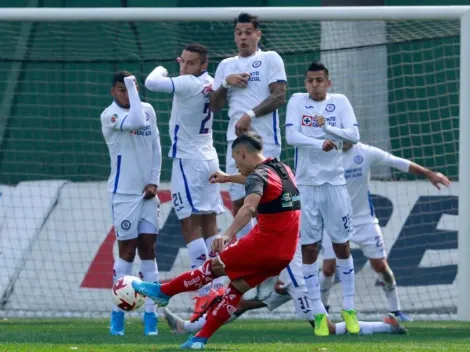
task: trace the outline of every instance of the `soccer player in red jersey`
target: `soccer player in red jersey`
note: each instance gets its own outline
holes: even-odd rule
[[[297,244],[300,225],[300,199],[294,176],[290,168],[276,159],[264,157],[262,153],[263,145],[261,137],[253,133],[247,133],[239,136],[232,144],[232,155],[241,174],[229,175],[219,171],[211,176],[210,182],[231,182],[245,184],[246,197],[242,206],[224,235],[216,239],[213,244],[213,249],[219,252],[218,256],[206,262],[197,269],[187,272],[164,284],[133,281],[132,285],[137,292],[153,299],[160,306],[166,306],[170,298],[178,293],[195,290],[207,284],[218,277],[227,275],[231,281],[220,303],[211,313],[201,331],[180,347],[184,349],[202,349],[215,331],[227,321],[235,311],[243,293],[259,284],[269,277],[276,276],[288,265],[293,258]],[[231,243],[236,237],[236,233],[256,215],[257,223],[250,233],[238,241]]]

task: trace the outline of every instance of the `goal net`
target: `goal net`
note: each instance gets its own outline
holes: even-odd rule
[[[124,69],[133,72],[139,81],[142,99],[151,103],[157,112],[164,157],[161,188],[161,232],[158,238],[157,257],[161,280],[165,280],[189,269],[189,261],[169,192],[171,162],[167,156],[170,145],[168,130],[171,96],[146,91],[143,85],[146,76],[157,65],[164,65],[173,76],[178,74],[177,57],[186,43],[198,42],[208,46],[210,53],[209,73],[213,74],[220,60],[236,54],[231,21],[208,22],[126,22],[76,23],[44,22],[0,23],[0,32],[3,48],[0,60],[2,103],[0,107],[0,269],[0,314],[23,315],[107,315],[112,305],[111,294],[113,258],[117,256],[105,186],[109,170],[109,156],[102,136],[99,115],[111,103],[110,86],[113,72]],[[333,85],[330,91],[344,93],[349,97],[358,119],[362,141],[389,151],[445,174],[455,181],[451,189],[438,191],[426,181],[383,167],[374,168],[371,185],[372,200],[382,228],[391,266],[395,274],[403,310],[421,319],[447,318],[456,311],[458,155],[459,21],[403,21],[331,22],[278,20],[262,22],[262,49],[277,51],[284,60],[288,77],[288,96],[303,89],[304,72],[312,61],[320,60],[329,68]],[[356,306],[361,315],[380,315],[389,310],[387,301],[367,260],[359,250],[353,250],[356,268]],[[225,163],[227,115],[224,111],[216,115],[213,133],[222,168]],[[173,300],[170,307],[179,313],[189,313],[193,305],[190,293]],[[293,316],[293,307],[290,302],[273,315],[264,309],[257,313],[260,317]],[[330,301],[332,312],[338,312],[341,307],[341,288],[335,284]],[[284,142],[282,160],[293,165],[293,149]],[[225,229],[233,217],[228,211],[219,217],[219,228]],[[284,137],[284,107],[279,114]],[[230,209],[228,194],[223,191],[225,206]],[[138,272],[139,262],[137,258],[134,273]]]

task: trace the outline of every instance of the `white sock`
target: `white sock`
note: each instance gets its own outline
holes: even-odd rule
[[[321,299],[324,306],[328,306],[329,298],[334,281],[334,275],[330,276],[325,276],[323,272],[321,272],[320,275],[320,283]]]
[[[141,260],[140,275],[143,281],[151,282],[155,282],[159,281],[158,267],[155,259],[151,260]],[[145,303],[144,308],[145,306],[145,312],[149,313],[154,312],[155,314],[155,302],[151,299],[147,297]]]
[[[390,307],[390,311],[394,312],[400,310],[400,303],[398,295],[398,290],[396,286],[396,282],[392,271],[389,268],[389,272],[385,275],[382,273],[378,273],[379,281],[384,291],[389,302]],[[388,276],[388,280],[386,282],[385,276]]]
[[[133,262],[128,262],[120,258],[117,258],[114,264],[113,271],[113,285],[120,277],[128,275],[132,275],[132,270]],[[113,309],[115,311],[122,311],[116,306],[114,306]]]
[[[194,322],[192,322],[185,320],[184,323],[184,330],[189,333],[197,332],[202,329],[202,328],[206,322],[206,314],[204,314],[204,315]]]
[[[381,333],[392,333],[392,326],[381,322],[370,322],[358,321],[360,328],[360,335],[365,335]],[[346,334],[345,322],[341,322],[335,324],[336,335],[342,335]]]
[[[223,276],[224,277],[219,277],[213,280],[208,286],[209,286],[209,290],[212,288],[216,290],[217,290],[221,288],[225,285],[227,277]],[[211,250],[213,242],[214,242],[215,238],[215,236],[211,236],[205,240],[206,245],[209,253],[209,258],[213,258],[217,256],[217,253],[216,253]],[[208,291],[207,294],[209,293]]]
[[[313,314],[322,314],[327,313],[321,301],[321,296],[319,283],[318,276],[319,274],[318,263],[316,262],[312,264],[302,264],[302,271],[304,278],[307,291],[308,298],[311,304],[311,307]]]
[[[256,221],[253,217],[236,235],[238,240],[239,239],[243,238],[246,235],[253,229],[256,224]]]
[[[194,240],[187,244],[187,247],[190,261],[191,269],[194,269],[199,267],[209,258],[206,243],[203,238],[199,238]],[[205,286],[198,289],[198,295],[201,297],[208,295],[210,291],[210,285]]]
[[[341,281],[341,285],[343,294],[343,310],[353,310],[354,308],[355,279],[355,277],[352,254],[348,259],[336,259],[336,266],[339,277]]]

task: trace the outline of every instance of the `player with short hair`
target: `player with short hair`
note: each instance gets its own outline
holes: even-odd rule
[[[385,165],[409,173],[426,177],[429,181],[439,189],[439,184],[450,186],[450,180],[443,174],[434,172],[406,159],[400,158],[373,146],[360,143],[354,145],[346,141],[343,145],[343,162],[347,184],[347,188],[351,198],[353,211],[352,216],[352,221],[355,231],[350,240],[358,245],[369,260],[373,269],[377,274],[389,302],[391,312],[402,321],[411,321],[410,317],[400,311],[400,304],[394,275],[387,261],[387,257],[379,222],[375,214],[369,191],[370,170],[373,165]],[[321,297],[324,304],[328,309],[328,300],[334,277],[336,262],[330,237],[324,235],[322,240],[323,260],[322,274],[320,276]]]
[[[209,339],[233,314],[244,292],[256,286],[267,278],[278,275],[292,260],[296,249],[300,222],[300,199],[294,176],[289,167],[273,158],[265,158],[262,153],[262,138],[255,134],[249,133],[240,135],[232,144],[232,153],[240,174],[230,175],[220,172],[215,173],[211,178],[211,182],[235,182],[245,184],[247,194],[244,203],[223,236],[216,239],[213,244],[213,249],[221,253],[217,257],[207,261],[195,271],[185,273],[165,284],[140,282],[135,281],[131,284],[136,291],[155,300],[158,305],[165,307],[172,296],[204,286],[215,278],[227,275],[231,281],[219,305],[215,308],[200,332],[183,344],[181,348],[194,349],[202,349]],[[232,244],[237,233],[256,213],[258,217],[258,223],[249,234]]]
[[[226,158],[226,172],[231,175],[237,172],[234,160],[231,156],[231,145],[238,135],[247,131],[253,131],[262,137],[264,145],[263,153],[267,157],[280,158],[281,148],[281,138],[279,124],[278,108],[286,103],[286,93],[287,79],[283,60],[276,51],[264,51],[259,48],[259,42],[261,38],[260,22],[258,17],[247,13],[241,13],[234,21],[234,38],[238,51],[238,55],[223,60],[218,66],[215,74],[214,89],[210,96],[211,109],[215,112],[219,111],[228,103],[228,115],[230,119],[227,131],[227,138],[228,144]],[[245,194],[244,186],[237,184],[230,184],[229,192],[233,205],[233,213],[236,214],[242,205]],[[255,221],[251,221],[240,231],[239,238],[248,233],[254,225]]]
[[[308,93],[295,93],[288,102],[286,120],[286,135],[287,143],[295,147],[295,171],[298,182],[302,205],[301,236],[303,264],[302,269],[308,293],[313,305],[312,311],[323,319],[327,319],[325,309],[320,300],[320,290],[318,280],[319,267],[317,261],[319,244],[322,238],[323,228],[327,229],[333,241],[343,292],[343,309],[341,314],[350,333],[359,333],[360,329],[354,308],[354,286],[355,282],[353,260],[349,248],[349,239],[353,232],[351,224],[351,202],[347,191],[342,162],[342,144],[345,140],[356,144],[359,140],[359,134],[356,118],[352,107],[347,97],[342,94],[334,94],[326,93],[331,84],[328,70],[322,63],[314,62],[308,68],[305,74],[305,87]]]
[[[118,245],[119,257],[114,263],[113,278],[114,283],[122,276],[132,275],[132,266],[137,250],[141,260],[140,275],[143,280],[158,281],[158,271],[154,249],[156,237],[159,231],[158,217],[159,205],[157,190],[160,180],[162,158],[160,140],[155,111],[150,104],[141,102],[135,77],[126,71],[116,72],[113,78],[111,93],[114,98],[113,103],[101,113],[102,132],[110,153],[111,171],[108,181],[109,202]],[[158,335],[157,318],[152,300],[146,299],[144,317],[144,335]],[[110,331],[111,335],[124,335],[124,312],[115,306],[111,314]]]
[[[212,184],[208,182],[210,175],[220,169],[217,152],[213,145],[212,129],[213,115],[210,109],[208,95],[212,90],[213,78],[207,73],[208,57],[208,51],[206,47],[197,43],[186,45],[178,59],[180,67],[180,76],[169,78],[167,70],[160,65],[152,71],[147,78],[145,84],[149,90],[173,94],[173,100],[169,127],[172,144],[169,153],[169,157],[173,158],[173,163],[171,179],[171,190],[174,208],[181,225],[181,229],[189,254],[191,269],[199,267],[210,257],[214,257],[216,253],[211,251],[212,244],[218,231],[216,216],[224,211],[219,184]],[[195,298],[195,307],[192,319],[198,318],[206,305],[216,298],[218,290],[223,290],[224,278],[214,280],[211,284],[198,290],[198,294]]]
[[[328,319],[324,321],[321,320],[317,322],[311,309],[302,273],[302,263],[301,246],[299,241],[294,258],[288,266],[280,274],[276,284],[272,289],[270,296],[264,300],[246,300],[242,298],[237,307],[237,309],[228,323],[233,321],[247,311],[266,307],[271,312],[286,303],[292,300],[298,316],[304,317],[312,326],[315,330],[315,336],[342,335],[346,333],[345,322],[334,324]],[[361,335],[380,333],[402,334],[408,332],[399,322],[394,315],[388,314],[384,317],[383,322],[365,322],[359,321]],[[211,307],[198,321],[185,321],[165,307],[164,313],[171,330],[176,333],[180,334],[185,333],[194,333],[200,330],[211,313]]]

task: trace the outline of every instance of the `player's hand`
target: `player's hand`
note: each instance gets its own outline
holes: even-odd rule
[[[154,184],[149,184],[145,186],[143,192],[144,196],[142,197],[145,199],[151,199],[157,196],[157,190],[158,186]]]
[[[215,252],[220,253],[230,241],[231,240],[228,236],[224,235],[223,236],[217,235],[215,236],[217,236],[215,240],[213,241],[212,246],[212,250]]]
[[[440,190],[441,189],[439,185],[443,185],[447,187],[451,184],[451,182],[446,176],[441,173],[438,173],[432,172],[428,178],[428,179],[436,188]]]
[[[281,295],[283,295],[287,294],[287,289],[285,283],[283,282],[278,278],[275,284],[274,288],[275,292]]]
[[[136,80],[135,76],[131,75],[132,76],[124,77],[124,82],[126,86],[127,87],[131,86],[135,86],[136,84]]]
[[[237,136],[238,136],[246,132],[250,129],[251,125],[251,118],[245,112],[235,125],[235,132]]]
[[[211,183],[224,183],[228,182],[228,179],[229,175],[219,170],[220,171],[215,172],[210,176],[209,181]]]
[[[239,88],[246,88],[248,84],[248,79],[250,78],[250,74],[246,72],[244,73],[236,74],[232,74],[226,77],[225,79],[228,84],[230,87]]]
[[[319,127],[323,127],[326,123],[326,118],[324,116],[320,115],[317,115],[314,117]]]
[[[322,149],[323,151],[327,152],[333,149],[337,149],[337,145],[334,142],[330,140],[325,140],[323,144]]]

